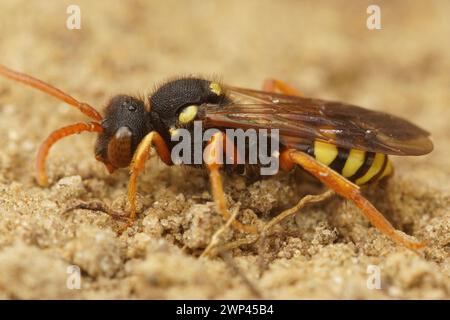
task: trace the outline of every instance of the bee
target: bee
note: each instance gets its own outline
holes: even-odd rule
[[[146,100],[128,95],[117,95],[108,102],[103,115],[87,103],[81,102],[49,84],[25,74],[17,72],[0,65],[0,75],[40,90],[78,109],[92,120],[63,127],[51,133],[39,148],[36,160],[37,183],[42,186],[48,185],[45,164],[50,148],[62,138],[83,132],[94,132],[98,134],[95,150],[95,158],[104,164],[110,173],[120,168],[129,168],[130,176],[127,191],[129,206],[129,227],[136,219],[136,199],[138,178],[152,150],[169,166],[176,164],[172,161],[171,152],[175,145],[172,136],[181,128],[191,130],[194,121],[201,121],[204,129],[215,128],[219,130],[201,147],[206,154],[201,167],[208,170],[214,199],[217,210],[226,220],[230,218],[222,183],[221,175],[223,170],[236,171],[243,167],[217,161],[217,148],[205,149],[226,141],[225,129],[278,129],[280,142],[279,163],[281,170],[289,171],[298,166],[311,174],[340,196],[353,202],[374,227],[398,244],[416,250],[424,246],[423,242],[416,241],[397,231],[389,222],[361,193],[360,186],[371,184],[392,175],[393,168],[388,156],[417,156],[429,153],[434,148],[429,133],[404,119],[386,113],[373,111],[349,104],[305,97],[298,91],[284,82],[275,79],[265,80],[262,91],[229,86],[201,78],[187,77],[167,82],[155,90]],[[257,227],[234,220],[231,226],[243,232],[258,233]]]

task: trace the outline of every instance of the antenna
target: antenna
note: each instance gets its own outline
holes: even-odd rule
[[[74,98],[49,84],[42,81],[33,77],[10,69],[0,64],[0,75],[10,79],[24,84],[35,88],[73,106],[92,119],[97,121],[101,121],[102,117],[100,113],[94,108],[88,104],[83,102],[80,102]]]

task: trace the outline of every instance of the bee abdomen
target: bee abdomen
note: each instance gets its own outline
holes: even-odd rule
[[[389,160],[387,155],[380,153],[368,152],[356,149],[347,149],[338,147],[332,144],[319,141],[315,141],[313,146],[308,149],[307,153],[323,164],[328,166],[340,174],[356,184],[361,185],[376,181],[391,174],[393,170],[391,162]]]

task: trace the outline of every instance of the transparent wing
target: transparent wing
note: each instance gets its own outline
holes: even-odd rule
[[[344,148],[353,148],[368,151],[394,155],[422,155],[431,152],[433,148],[433,144],[429,137],[429,133],[404,119],[385,113],[368,110],[357,106],[336,102],[292,96],[234,87],[227,87],[227,94],[232,102],[221,106],[206,105],[201,116],[206,127],[229,128],[279,129],[281,142],[286,146],[299,149],[309,145],[316,139],[334,144]]]

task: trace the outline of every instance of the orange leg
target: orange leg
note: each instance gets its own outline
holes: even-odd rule
[[[263,91],[274,92],[280,92],[284,94],[295,96],[303,96],[303,95],[300,91],[284,82],[279,80],[269,78],[264,81],[263,86]]]
[[[225,139],[223,132],[218,132],[212,136],[207,148],[208,148],[205,157],[205,161],[209,170],[211,184],[213,197],[218,211],[223,217],[226,222],[231,216],[228,210],[224,192],[223,189],[223,185],[220,173],[221,161],[219,160],[223,153],[223,143]],[[231,226],[240,231],[250,233],[256,233],[258,229],[254,226],[245,225],[234,219]]]
[[[37,181],[39,185],[44,186],[48,186],[48,181],[47,176],[45,170],[45,164],[47,156],[51,147],[58,141],[63,138],[71,135],[78,134],[85,131],[92,132],[96,132],[101,133],[103,130],[102,126],[96,122],[92,122],[90,123],[78,123],[61,128],[51,133],[44,141],[41,145],[38,152],[36,160]]]
[[[152,131],[144,137],[144,138],[139,144],[134,154],[130,167],[130,176],[127,194],[130,207],[129,212],[129,216],[130,220],[128,225],[124,229],[133,224],[136,218],[136,205],[137,183],[138,176],[144,169],[146,161],[150,155],[151,147],[155,146],[158,155],[166,164],[171,165],[172,163],[169,150],[163,138],[156,131]]]
[[[70,212],[74,210],[82,209],[86,210],[103,212],[106,213],[114,219],[129,221],[128,217],[125,216],[119,213],[114,211],[101,201],[93,200],[94,201],[86,202],[80,202],[70,207],[67,207],[62,213],[66,213]]]
[[[151,147],[154,146],[159,157],[168,165],[172,165],[172,163],[169,150],[163,138],[155,130],[146,135],[142,141],[139,144],[133,156],[130,166],[130,177],[128,185],[127,196],[130,208],[128,213],[130,217],[126,218],[120,214],[112,210],[104,204],[96,202],[84,203],[78,204],[66,210],[66,212],[77,209],[85,209],[104,212],[116,219],[127,219],[128,223],[123,227],[119,229],[118,234],[122,233],[135,222],[137,216],[136,211],[137,180],[140,174],[144,169],[145,163],[149,156],[151,151]]]
[[[293,149],[289,149],[282,152],[281,161],[285,163],[281,166],[289,167],[293,164],[298,164],[308,172],[312,174],[324,184],[341,196],[352,201],[362,212],[371,223],[376,228],[395,242],[411,249],[419,249],[424,247],[424,243],[411,240],[405,235],[398,232],[382,214],[366,199],[361,194],[358,186],[352,183],[328,167],[320,163],[316,160],[305,153]]]

